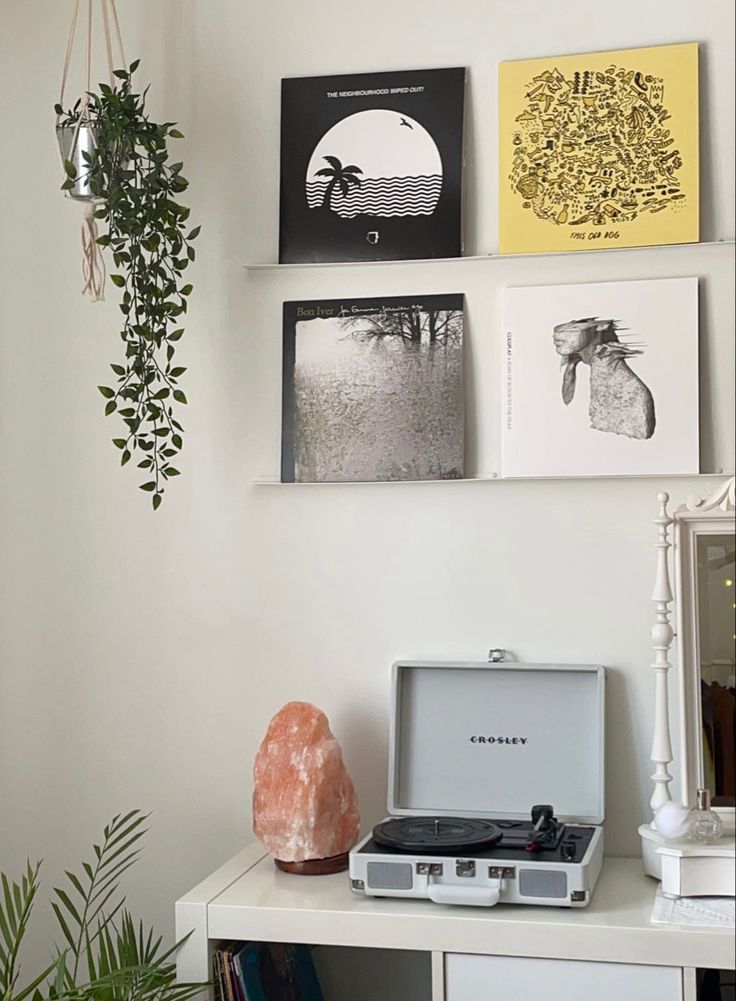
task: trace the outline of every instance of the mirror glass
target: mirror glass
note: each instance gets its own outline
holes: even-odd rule
[[[703,784],[710,789],[713,806],[736,807],[736,672],[735,661],[736,639],[736,589],[735,538],[733,534],[698,534],[697,539],[697,586],[703,767]]]

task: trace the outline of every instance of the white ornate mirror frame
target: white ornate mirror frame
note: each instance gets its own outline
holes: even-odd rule
[[[671,516],[668,512],[669,495],[663,492],[658,495],[659,512],[654,521],[657,528],[657,567],[652,597],[656,619],[651,635],[654,652],[655,690],[654,730],[651,754],[654,788],[650,803],[653,815],[663,804],[671,800],[669,766],[673,760],[669,710],[669,692],[670,650],[676,637],[677,682],[681,735],[678,760],[681,770],[681,799],[685,806],[694,807],[697,788],[704,786],[700,665],[700,629],[697,581],[697,544],[702,536],[733,535],[735,529],[734,506],[735,480],[732,476],[705,499],[692,497]],[[650,823],[640,826],[645,871],[663,880],[663,888],[674,894],[718,893],[717,885],[733,886],[733,861],[734,807],[715,807],[724,823],[724,838],[714,846],[665,842]],[[675,594],[672,590],[669,557],[673,549]],[[675,600],[676,632],[670,622],[672,600]],[[670,527],[674,527],[674,541],[669,538]]]

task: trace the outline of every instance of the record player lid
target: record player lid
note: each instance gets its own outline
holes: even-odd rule
[[[544,665],[505,663],[401,662],[394,664],[390,746],[388,813],[400,816],[428,815],[528,819],[533,804],[550,803],[561,820],[598,824],[604,820],[604,668],[591,665]]]

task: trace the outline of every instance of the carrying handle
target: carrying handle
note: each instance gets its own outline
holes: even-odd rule
[[[430,882],[427,889],[429,898],[435,903],[453,905],[465,905],[489,907],[494,906],[499,902],[502,888],[502,880],[498,879],[497,885],[485,887],[455,886]]]

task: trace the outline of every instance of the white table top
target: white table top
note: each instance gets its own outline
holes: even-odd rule
[[[330,876],[308,877],[281,873],[259,845],[251,845],[182,899],[182,904],[207,902],[207,935],[209,939],[242,939],[398,949],[557,958],[689,967],[731,968],[734,964],[733,930],[652,924],[650,920],[657,883],[645,875],[639,859],[607,858],[590,905],[584,909],[507,905],[485,908],[439,906],[429,901],[365,897],[351,892],[346,873]]]

